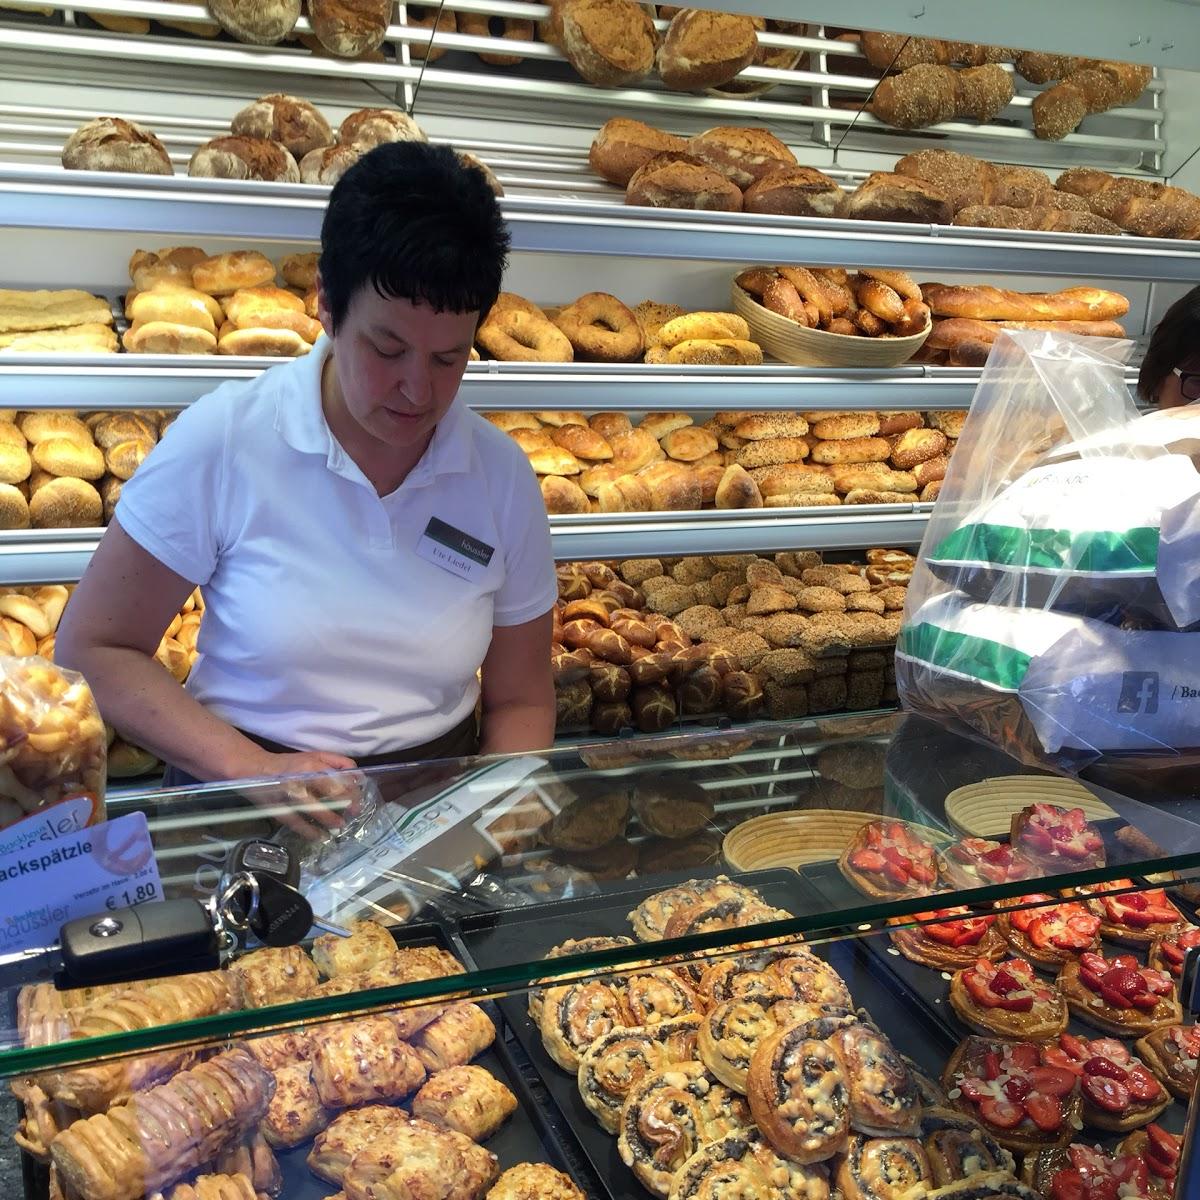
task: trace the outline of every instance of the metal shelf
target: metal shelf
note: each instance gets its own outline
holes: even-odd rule
[[[913,545],[920,543],[932,504],[800,509],[716,510],[551,517],[553,552],[558,561],[718,553],[774,552],[799,548],[820,550]],[[81,577],[104,531],[100,529],[40,529],[0,532],[0,585],[13,586],[77,581]]]
[[[804,368],[782,365],[737,368],[673,367],[638,364],[529,364],[486,361],[469,365],[460,392],[467,406],[480,410],[534,410],[547,407],[638,412],[669,408],[701,413],[727,409],[829,409],[868,408],[933,411],[968,407],[980,378],[981,370],[912,365],[889,370]],[[252,379],[279,359],[132,355],[68,356],[0,354],[0,391],[20,397],[20,408],[140,409],[182,408],[226,381]],[[1125,376],[1131,389],[1136,385],[1136,369]]]
[[[592,200],[508,197],[502,202],[516,251],[728,262],[789,261],[817,264],[895,266],[918,270],[971,270],[1132,280],[1193,281],[1200,270],[1200,243],[1132,237],[987,230],[965,227],[625,207],[614,190],[614,199]],[[254,240],[258,244],[316,243],[329,189],[322,186],[128,175],[0,166],[0,227],[75,230]]]

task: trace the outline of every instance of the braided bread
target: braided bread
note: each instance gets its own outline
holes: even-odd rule
[[[870,105],[872,114],[887,125],[908,129],[921,128],[960,118],[989,121],[1007,106],[1014,96],[1012,76],[996,63],[962,69],[921,63],[895,76],[884,77],[877,88]]]

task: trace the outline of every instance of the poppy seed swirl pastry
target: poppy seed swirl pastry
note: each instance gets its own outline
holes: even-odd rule
[[[755,1130],[729,1134],[698,1149],[675,1174],[668,1200],[826,1200],[831,1194],[826,1168],[819,1164],[807,1165],[791,1162],[780,1157]]]
[[[904,1059],[881,1032],[861,1021],[835,1030],[828,1039],[841,1065],[849,1096],[849,1117],[851,1126],[856,1132],[874,1137],[898,1136],[909,1137],[919,1134],[922,1109],[919,1091]]]
[[[559,1066],[572,1074],[576,1074],[585,1052],[596,1038],[626,1024],[621,985],[618,981],[591,980],[549,988],[543,998],[539,1029],[547,1052]]]
[[[783,1027],[812,1020],[822,1014],[818,1007],[779,996],[757,994],[724,1001],[706,1013],[700,1021],[697,1040],[698,1056],[720,1081],[742,1094],[746,1093],[750,1062],[759,1043]]]
[[[634,939],[623,936],[613,936],[597,935],[576,939],[568,939],[552,948],[544,957],[548,960],[635,945]],[[529,992],[528,1007],[529,1015],[536,1025],[540,1020],[544,988],[531,988]],[[571,977],[570,973],[566,972],[552,978],[554,983],[561,985]]]
[[[913,1138],[866,1138],[858,1134],[852,1135],[837,1170],[835,1182],[845,1200],[899,1200],[918,1185],[929,1184],[932,1178],[930,1165],[920,1141]]]
[[[783,1028],[760,1043],[752,1058],[747,1078],[747,1095],[754,1119],[771,1145],[781,1154],[801,1164],[825,1161],[846,1147],[850,1132],[850,1096],[841,1063],[829,1043],[805,1036],[805,1026]]]
[[[687,1016],[648,1027],[616,1028],[596,1039],[583,1055],[577,1077],[579,1092],[585,1105],[606,1132],[616,1135],[619,1131],[623,1105],[630,1091],[644,1077],[666,1069],[673,1064],[698,1060],[697,1041],[700,1017]]]
[[[758,900],[757,895],[745,886],[733,882],[723,875],[711,880],[691,880],[648,897],[627,915],[636,936],[640,941],[655,941],[664,939],[667,923],[676,912],[705,900],[717,900],[738,896],[751,900]]]
[[[644,1077],[630,1092],[622,1111],[618,1148],[622,1160],[648,1190],[659,1196],[668,1197],[676,1172],[699,1147],[728,1133],[748,1127],[752,1118],[744,1100],[716,1081],[701,1062],[679,1063],[662,1072]]]
[[[1012,1155],[975,1121],[949,1109],[926,1109],[922,1119],[923,1144],[934,1184],[941,1187],[978,1174],[995,1173],[1015,1173],[1016,1165]]]

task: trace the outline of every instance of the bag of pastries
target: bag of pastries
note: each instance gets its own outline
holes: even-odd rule
[[[1123,380],[1131,342],[1042,331],[1004,331],[996,341],[942,484],[908,594],[897,664],[897,689],[903,706],[996,744],[1022,761],[1071,771],[1179,767],[1200,760],[1200,418],[1195,414],[1139,416]]]
[[[39,657],[16,657],[6,634],[0,637],[0,829],[6,828],[34,812],[81,796],[92,802],[91,824],[104,820],[107,742],[105,727],[91,692],[83,677]]]

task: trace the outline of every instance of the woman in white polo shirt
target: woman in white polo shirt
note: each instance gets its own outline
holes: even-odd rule
[[[450,148],[408,141],[379,147],[357,163],[334,188],[323,223],[319,291],[323,336],[310,354],[245,382],[229,382],[187,408],[129,483],[60,627],[55,656],[85,675],[108,722],[173,766],[168,783],[264,778],[419,759],[545,748],[553,740],[554,702],[548,650],[556,591],[548,524],[536,480],[517,444],[455,399],[479,322],[499,293],[508,244],[503,218],[482,173],[463,165]],[[205,590],[206,615],[186,692],[152,658],[164,629],[196,584]]]

